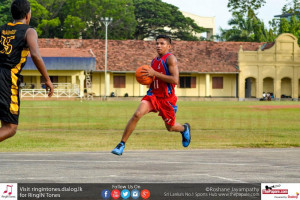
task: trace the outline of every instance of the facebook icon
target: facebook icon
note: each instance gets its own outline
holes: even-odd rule
[[[101,194],[104,200],[105,199],[109,199],[110,197],[110,191],[106,189],[102,191]]]

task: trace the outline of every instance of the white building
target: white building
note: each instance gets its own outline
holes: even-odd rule
[[[209,39],[214,35],[216,34],[215,29],[215,17],[206,17],[200,16],[193,14],[187,12],[181,11],[185,17],[189,17],[194,20],[197,25],[202,27],[208,29],[208,31],[206,35],[206,38]],[[197,34],[195,35],[200,37],[203,34]]]

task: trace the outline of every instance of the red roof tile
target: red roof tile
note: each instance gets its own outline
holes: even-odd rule
[[[262,43],[238,42],[223,42],[191,41],[174,41],[171,51],[178,58],[178,65],[180,72],[225,72],[234,73],[239,71],[235,68],[238,64],[238,52],[242,44],[243,50],[256,51]],[[107,71],[135,71],[137,67],[146,64],[150,65],[152,59],[156,56],[155,43],[154,41],[131,40],[108,40],[108,50]],[[44,47],[48,49],[44,51],[49,55],[52,48],[54,52],[61,48],[60,54],[72,57],[76,56],[82,53],[82,55],[87,55],[84,51],[92,50],[96,57],[96,65],[97,70],[104,70],[104,66],[105,40],[54,39],[39,39],[39,45],[42,53]]]

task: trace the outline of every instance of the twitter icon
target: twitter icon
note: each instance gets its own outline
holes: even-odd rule
[[[128,199],[130,196],[130,191],[126,189],[125,189],[121,191],[121,197],[124,199]]]

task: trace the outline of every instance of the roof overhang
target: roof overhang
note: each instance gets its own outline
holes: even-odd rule
[[[82,70],[95,71],[96,69],[96,58],[94,57],[43,57],[43,60],[46,66],[47,70]],[[31,57],[28,57],[27,62],[24,68],[24,70],[35,70],[36,68],[33,62]]]

